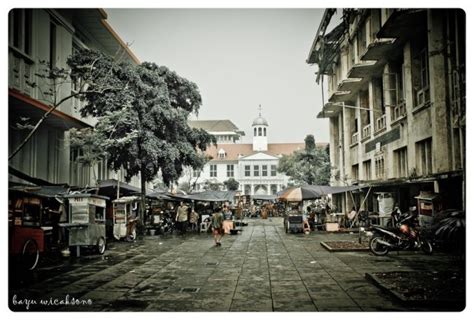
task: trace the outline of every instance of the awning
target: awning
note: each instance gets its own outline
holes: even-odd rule
[[[117,188],[119,188],[119,197],[138,194],[142,191],[138,188],[127,183],[119,181],[115,179],[109,179],[107,180],[103,180],[99,182],[99,189],[98,194],[107,196],[113,199],[117,198]]]
[[[292,187],[282,191],[278,196],[279,199],[292,202],[296,202],[300,201],[307,200],[317,199],[330,194],[334,194],[346,192],[361,189],[361,187],[357,186],[340,186],[342,187],[334,186],[307,185],[307,186],[296,187]]]
[[[10,187],[8,191],[19,192],[24,193],[40,197],[47,198],[54,198],[58,196],[62,196],[67,195],[71,188],[64,186],[51,186],[20,186]]]
[[[186,195],[173,195],[173,198],[174,197],[185,200],[203,201],[208,202],[221,202],[225,201],[232,202],[237,193],[237,191],[217,191],[209,190],[207,191],[200,192],[198,193],[194,193]]]
[[[253,198],[251,199],[258,200],[275,200],[277,199],[277,195],[255,195],[251,197]]]

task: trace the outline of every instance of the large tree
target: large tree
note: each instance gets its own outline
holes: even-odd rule
[[[143,222],[146,183],[152,181],[159,172],[166,186],[177,180],[186,165],[197,169],[203,164],[198,150],[204,151],[210,143],[215,143],[215,138],[203,130],[189,127],[187,121],[190,114],[198,112],[202,102],[197,86],[164,67],[145,62],[139,65],[122,64],[117,66],[109,63],[98,64],[96,68],[102,68],[105,74],[113,73],[113,82],[117,82],[127,89],[119,91],[109,91],[98,95],[92,86],[88,88],[92,91],[85,93],[86,104],[81,109],[82,116],[95,116],[98,121],[94,128],[95,140],[99,149],[103,151],[109,167],[115,170],[126,169],[126,181],[139,174],[141,178],[142,208],[139,216]],[[95,51],[85,50],[71,57],[68,61],[72,71],[71,75],[72,79],[80,79],[85,76],[81,68],[75,68],[88,62],[83,60],[94,60]]]
[[[315,140],[313,135],[308,135],[305,139],[305,148],[288,155],[283,155],[279,162],[278,171],[289,176],[292,182],[299,185],[326,185],[329,183],[330,175],[330,166],[329,155],[327,149],[316,146]]]

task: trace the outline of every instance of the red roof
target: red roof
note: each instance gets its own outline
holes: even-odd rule
[[[235,144],[218,144],[217,147],[213,145],[207,148],[206,154],[210,156],[215,160],[224,161],[238,161],[239,155],[243,156],[247,156],[261,152],[259,151],[253,151],[253,144],[241,144],[237,143]],[[281,155],[289,155],[295,151],[304,149],[305,145],[304,143],[268,143],[268,151],[261,151],[264,153],[275,156]],[[218,158],[218,150],[222,149],[226,152],[226,156],[223,160]],[[319,147],[326,147],[328,143],[317,143],[316,145]]]

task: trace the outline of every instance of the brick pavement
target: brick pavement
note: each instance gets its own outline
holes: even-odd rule
[[[353,239],[357,235],[316,232],[308,235],[298,234],[285,234],[281,217],[268,220],[250,220],[241,235],[225,235],[221,247],[214,247],[211,234],[189,234],[185,236],[150,236],[133,243],[114,243],[103,257],[92,257],[68,271],[56,275],[22,289],[15,289],[10,292],[10,297],[37,299],[50,297],[62,299],[68,295],[82,301],[91,300],[93,304],[49,307],[32,305],[31,310],[92,311],[389,311],[406,310],[365,279],[365,272],[425,270],[442,270],[450,268],[451,259],[442,253],[428,256],[415,252],[392,253],[384,257],[376,257],[366,252],[330,253],[320,246],[320,241],[331,240]]]

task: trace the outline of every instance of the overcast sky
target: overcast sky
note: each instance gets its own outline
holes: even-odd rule
[[[315,82],[316,66],[310,66],[305,62],[324,10],[320,9],[107,9],[109,22],[126,43],[131,43],[131,48],[141,61],[151,61],[170,68],[198,85],[204,102],[197,119],[230,119],[242,130],[246,132],[245,142],[251,141],[251,123],[258,114],[258,105],[262,104],[262,115],[269,123],[269,142],[302,142],[307,134],[314,134],[317,142],[329,142],[329,120],[315,118],[322,106],[321,89]],[[333,16],[332,26],[338,22]]]

